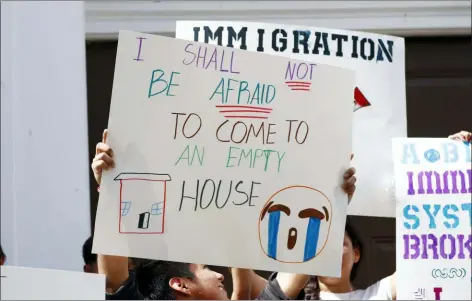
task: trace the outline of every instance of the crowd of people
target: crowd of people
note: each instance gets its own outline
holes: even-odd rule
[[[229,297],[225,288],[223,275],[211,270],[204,264],[186,263],[123,257],[92,253],[92,236],[84,243],[82,253],[84,264],[83,271],[87,273],[98,273],[106,275],[106,299],[111,300],[175,300],[180,299],[203,300],[227,300]],[[379,281],[365,289],[356,289],[352,283],[356,276],[359,264],[362,259],[363,248],[359,235],[355,232],[351,222],[348,217],[346,224],[343,246],[341,278],[326,277],[274,272],[267,280],[252,270],[236,268],[230,268],[233,286],[232,300],[382,300],[396,300],[396,278],[394,274]],[[96,181],[100,186],[102,171],[112,169],[114,165],[114,152],[106,143],[107,133],[105,129],[102,141],[97,144],[95,156],[92,163],[92,168]],[[355,191],[355,169],[351,167],[345,172],[342,187],[350,201]],[[472,136],[470,132],[463,131],[448,137],[452,139],[471,143]],[[0,246],[0,265],[5,262],[6,256]]]

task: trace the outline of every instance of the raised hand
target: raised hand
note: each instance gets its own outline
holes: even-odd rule
[[[100,186],[102,174],[102,170],[107,170],[115,167],[113,150],[106,143],[108,131],[105,129],[102,137],[102,141],[96,145],[96,153],[91,165],[96,181]]]

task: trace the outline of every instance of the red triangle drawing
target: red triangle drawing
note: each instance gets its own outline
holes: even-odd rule
[[[371,104],[364,95],[359,89],[360,88],[356,87],[354,93],[354,112],[358,110],[359,109],[366,107],[371,106]]]

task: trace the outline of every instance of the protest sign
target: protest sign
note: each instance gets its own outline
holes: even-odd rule
[[[107,143],[114,149],[116,168],[103,174],[94,239],[94,252],[192,263],[339,276],[348,196],[341,189],[343,174],[348,169],[351,147],[352,106],[345,100],[351,97],[355,82],[355,73],[350,70],[171,38],[124,31],[120,33],[117,53]],[[304,81],[292,81],[285,78],[297,72],[308,74]]]
[[[348,214],[370,216],[395,217],[395,206],[393,182],[393,168],[391,156],[391,137],[406,137],[405,47],[403,38],[361,32],[294,25],[285,25],[264,23],[213,21],[177,21],[176,38],[202,42],[266,53],[323,64],[352,69],[356,71],[356,86],[349,100],[354,109],[353,130],[353,151],[355,155],[352,164],[356,167],[358,180],[356,192],[348,209]],[[292,80],[302,80],[297,73]]]
[[[105,300],[105,275],[56,270],[7,266],[1,266],[0,288],[1,300]]]
[[[457,142],[450,139],[411,139],[399,138],[393,140],[393,156],[394,162],[397,205],[397,249],[397,299],[402,300],[471,300],[471,218],[472,177],[471,164],[471,148],[470,143]]]

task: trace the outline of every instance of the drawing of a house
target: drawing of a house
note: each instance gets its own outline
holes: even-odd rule
[[[119,223],[118,227],[121,234],[164,234],[165,218],[166,194],[166,189],[167,181],[171,181],[170,174],[146,173],[132,173],[126,172],[120,174],[113,179],[120,182],[120,190]]]

